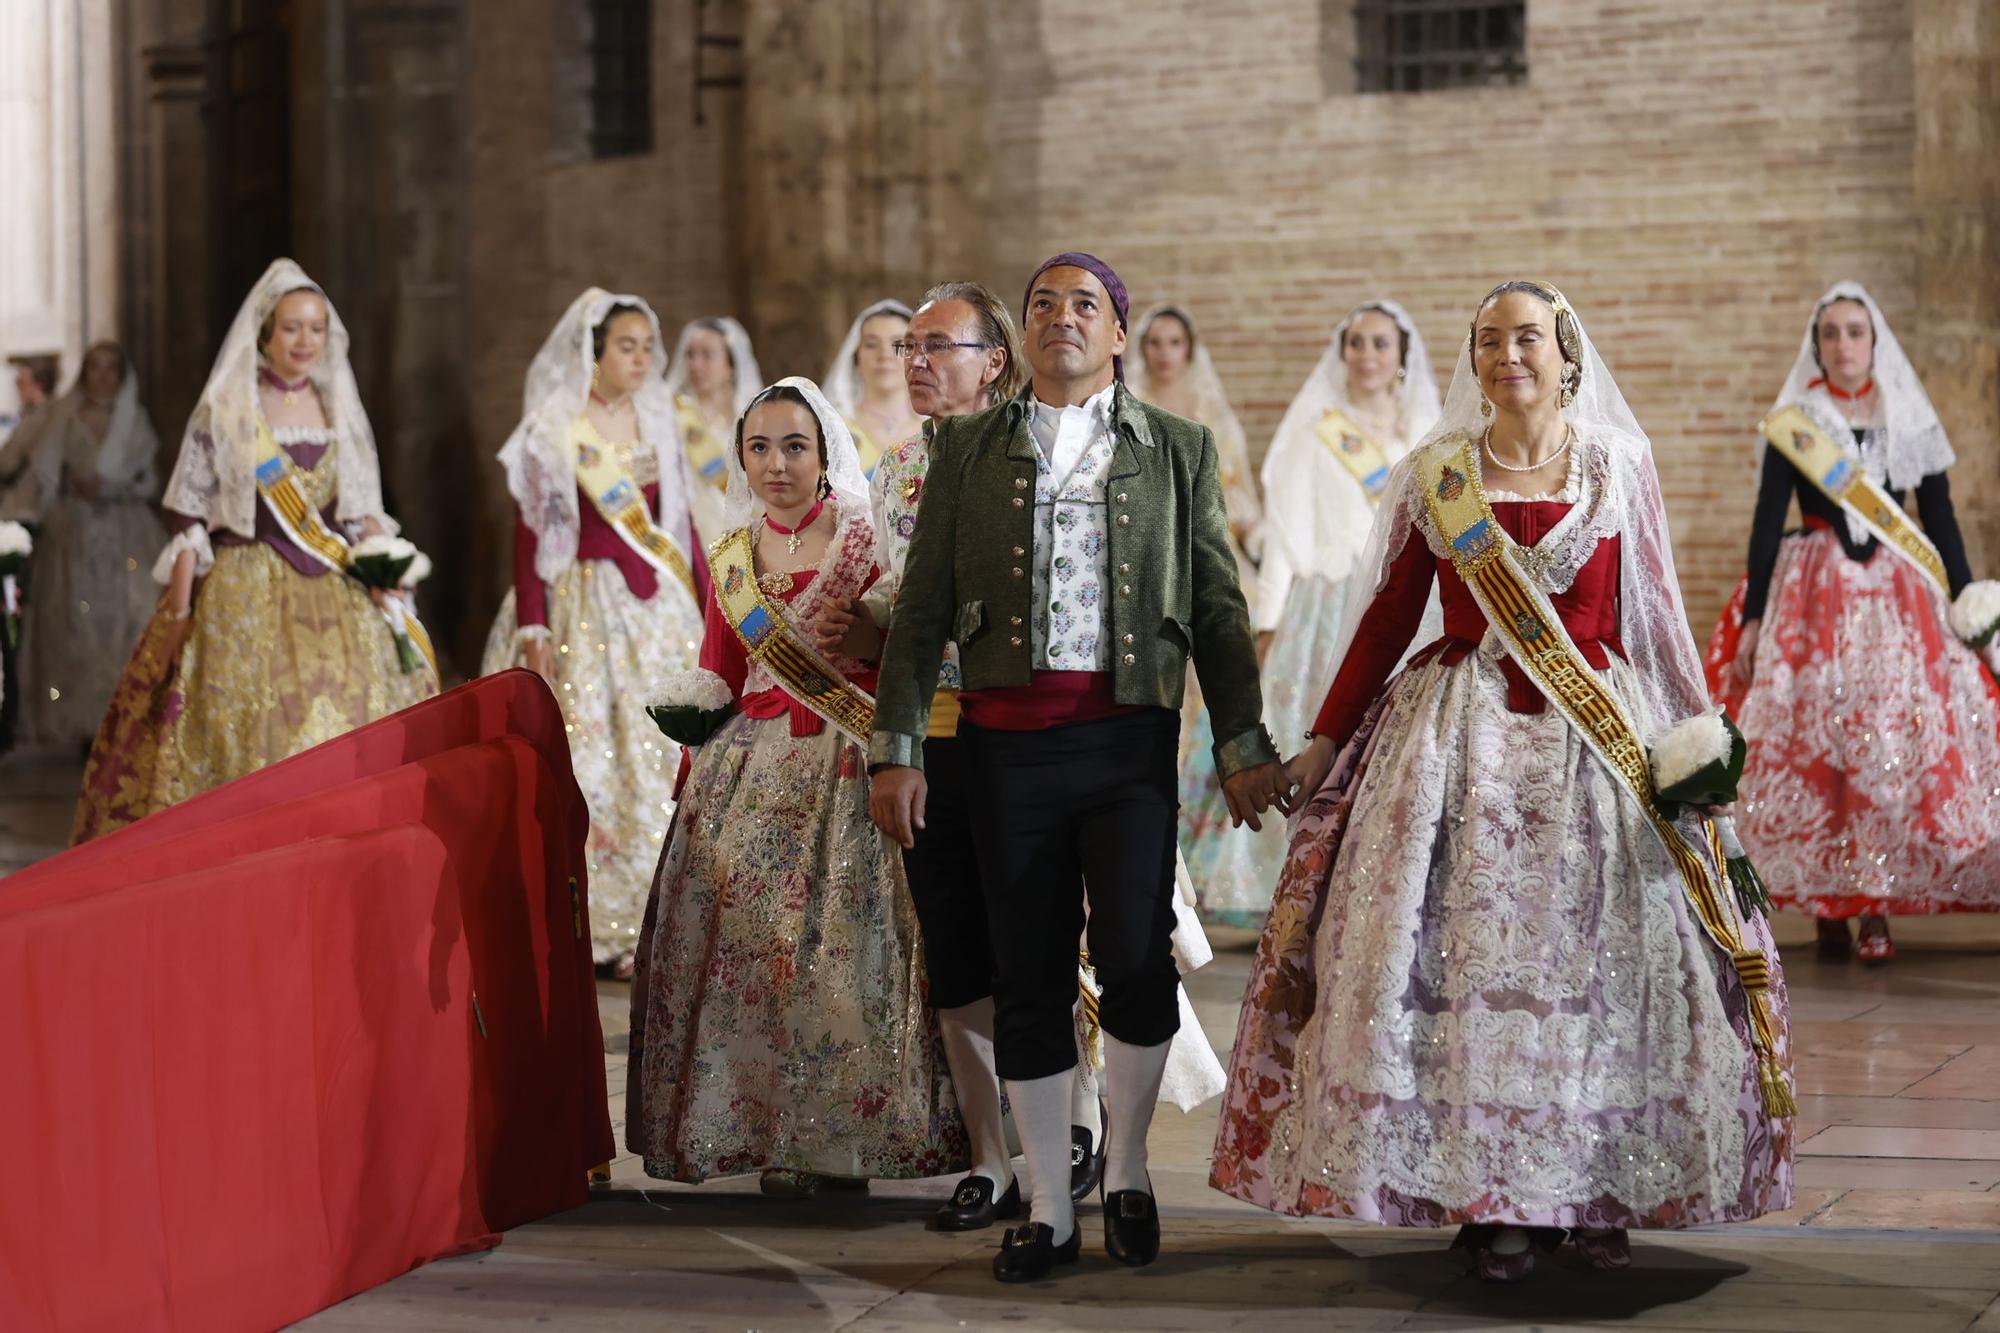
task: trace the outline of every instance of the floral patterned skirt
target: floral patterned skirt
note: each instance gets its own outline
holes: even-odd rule
[[[1790,1203],[1792,1122],[1764,1117],[1744,995],[1730,962],[1694,921],[1672,862],[1642,814],[1558,712],[1509,713],[1500,668],[1477,653],[1455,665],[1427,664],[1402,674],[1352,743],[1362,760],[1345,786],[1328,783],[1301,813],[1244,1001],[1210,1182],[1227,1194],[1277,1211],[1416,1227],[1492,1223],[1570,1227],[1675,1227],[1751,1218]],[[1761,918],[1744,941],[1770,953],[1773,1021],[1784,1033],[1786,992]],[[1606,674],[1625,700],[1640,698],[1628,666],[1616,661]]]
[[[554,652],[555,692],[564,712],[574,774],[592,815],[587,843],[589,911],[595,961],[612,962],[636,952],[641,920],[670,822],[681,749],[662,734],[644,710],[654,685],[670,672],[695,666],[703,630],[701,613],[690,599],[663,584],[649,601],[635,597],[614,562],[586,559],[573,564],[548,588],[547,617],[553,643],[567,648]],[[510,589],[490,632],[480,669],[487,674],[515,665],[516,602]]]
[[[2000,692],[1986,666],[1949,628],[1941,597],[1925,576],[1888,550],[1858,562],[1848,557],[1835,533],[1820,529],[1786,539],[1780,548],[1749,689],[1743,693],[1729,678],[1741,630],[1741,584],[1715,629],[1706,658],[1712,695],[1735,715],[1749,742],[1736,829],[1779,905],[1826,917],[2000,910]]]
[[[898,854],[869,820],[869,784],[860,750],[831,728],[816,736],[794,737],[787,718],[754,719],[738,714],[695,753],[646,911],[633,987],[625,1140],[651,1176],[687,1182],[775,1167],[862,1178],[928,1177],[965,1169],[969,1150],[925,988],[920,935]]]
[[[427,665],[404,674],[389,627],[360,584],[342,575],[302,576],[266,543],[219,548],[212,571],[199,582],[189,619],[181,623],[158,616],[146,627],[115,692],[87,764],[73,842],[102,834],[417,703],[437,692],[438,681]]]

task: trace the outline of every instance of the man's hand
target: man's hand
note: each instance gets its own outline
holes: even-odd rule
[[[871,780],[870,814],[879,829],[905,849],[913,847],[915,831],[924,828],[927,793],[927,779],[921,770],[907,766],[893,765],[878,769]]]
[[[883,635],[856,600],[851,598],[832,598],[823,603],[810,628],[817,648],[823,653],[837,653],[862,661],[873,661],[879,658]]]
[[[1233,827],[1247,825],[1254,831],[1261,831],[1260,814],[1283,803],[1288,797],[1289,782],[1283,764],[1269,762],[1242,770],[1223,782],[1223,790]]]

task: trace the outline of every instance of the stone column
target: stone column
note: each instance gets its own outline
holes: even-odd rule
[[[1913,15],[1917,125],[1913,194],[1918,226],[1915,238],[1918,323],[1904,338],[1958,454],[1952,486],[1975,576],[2000,577],[2000,172],[1994,165],[2000,150],[2000,11],[1988,0],[1915,0]]]

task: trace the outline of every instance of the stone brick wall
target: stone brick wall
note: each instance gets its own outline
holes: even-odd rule
[[[483,460],[511,427],[525,364],[563,303],[590,281],[644,292],[669,322],[728,308],[745,316],[771,374],[821,372],[851,309],[881,293],[913,298],[928,279],[975,276],[1012,295],[1035,261],[1057,248],[1097,249],[1121,269],[1139,306],[1170,296],[1190,304],[1258,451],[1344,310],[1379,293],[1410,307],[1447,376],[1474,299],[1503,277],[1547,276],[1569,293],[1652,437],[1667,488],[1688,604],[1702,637],[1741,569],[1754,485],[1754,425],[1783,380],[1813,298],[1842,276],[1866,282],[1918,355],[1938,358],[1937,399],[1961,454],[1976,569],[1999,573],[2000,527],[1976,508],[2000,498],[1993,382],[1995,74],[1990,0],[1747,0],[1642,4],[1532,0],[1524,86],[1415,95],[1353,94],[1351,0],[1032,0],[978,7],[947,0],[746,0],[723,6],[746,34],[744,89],[707,94],[708,124],[692,120],[693,0],[662,0],[654,14],[657,148],[651,158],[555,162],[548,98],[552,0],[483,0],[469,23],[472,422]],[[480,470],[489,527],[507,515],[495,468]],[[1936,337],[1913,336],[1948,297],[1956,298]]]

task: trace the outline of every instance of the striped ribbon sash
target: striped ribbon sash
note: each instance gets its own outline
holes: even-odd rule
[[[1712,825],[1707,825],[1707,857],[1661,812],[1655,799],[1647,749],[1623,705],[1576,647],[1553,604],[1518,564],[1518,548],[1501,527],[1487,502],[1471,438],[1460,434],[1431,447],[1422,461],[1421,480],[1433,520],[1448,544],[1454,566],[1513,659],[1571,725],[1645,815],[1675,864],[1691,909],[1716,948],[1729,958],[1746,992],[1764,1109],[1773,1117],[1795,1114],[1794,1103],[1778,1061],[1775,1022],[1769,1009],[1769,963],[1760,949],[1746,947]]]
[[[767,599],[755,576],[751,532],[746,527],[727,534],[711,547],[711,560],[720,572],[715,585],[717,604],[752,660],[761,663],[792,697],[865,749],[873,729],[875,705],[871,696],[845,679],[838,670],[799,636],[780,605]]]
[[[1769,443],[1788,459],[1811,484],[1861,523],[1884,545],[1928,576],[1945,598],[1950,599],[1948,580],[1939,552],[1897,503],[1867,476],[1859,460],[1829,436],[1803,408],[1793,404],[1779,409],[1761,422],[1760,429]]]
[[[1390,466],[1385,451],[1339,408],[1328,407],[1316,428],[1317,437],[1361,485],[1370,505],[1377,503],[1387,486],[1390,474]]]
[[[655,525],[645,503],[644,491],[619,460],[615,449],[601,439],[585,418],[578,418],[579,428],[573,435],[580,487],[603,519],[623,541],[653,568],[674,578],[698,604],[699,598],[690,564],[677,545]]]
[[[708,427],[699,405],[690,395],[682,394],[674,398],[684,452],[690,467],[701,480],[719,490],[725,489],[727,479],[726,458],[723,445]]]
[[[326,524],[318,510],[308,501],[298,467],[278,444],[269,425],[259,417],[255,479],[261,497],[286,537],[300,549],[336,573],[347,574],[350,562],[348,542]],[[422,623],[397,594],[386,595],[378,609],[394,635],[407,637],[419,650],[435,677],[438,673],[435,649]]]

